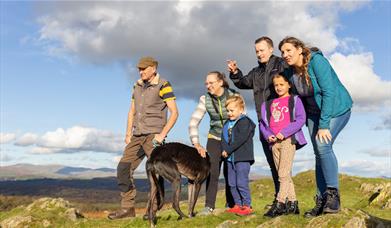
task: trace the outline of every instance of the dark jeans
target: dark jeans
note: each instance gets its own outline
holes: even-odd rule
[[[221,164],[224,163],[223,170],[224,177],[225,181],[226,205],[229,207],[233,207],[234,201],[228,185],[228,179],[227,162],[221,158],[222,149],[220,140],[211,139],[209,138],[207,142],[207,151],[210,157],[211,167],[210,174],[206,181],[206,196],[205,205],[206,207],[215,208],[216,196],[217,195],[219,178],[220,174]]]
[[[274,161],[272,151],[268,142],[261,136],[261,141],[264,153],[267,161],[269,165],[271,171],[272,177],[274,184],[275,192],[274,194],[275,198],[276,198],[280,188],[280,182],[279,184],[278,174]]]
[[[249,178],[250,166],[251,168],[250,162],[227,162],[228,170],[228,180],[230,188],[235,204],[241,206],[251,206],[251,197],[249,185]]]

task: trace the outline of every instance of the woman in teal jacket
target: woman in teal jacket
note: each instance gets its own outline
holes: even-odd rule
[[[294,87],[296,93],[302,98],[307,115],[307,123],[312,142],[316,160],[316,177],[317,187],[316,206],[309,211],[305,212],[306,217],[318,216],[323,213],[337,213],[340,209],[340,202],[338,178],[338,164],[333,149],[333,144],[337,136],[346,125],[350,119],[351,109],[353,103],[351,97],[346,89],[339,80],[337,75],[328,61],[317,48],[310,49],[303,44],[305,43],[294,37],[287,37],[279,43],[279,48],[286,63],[291,66],[285,73],[290,79]]]

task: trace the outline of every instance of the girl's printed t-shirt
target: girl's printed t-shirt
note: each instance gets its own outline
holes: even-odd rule
[[[287,97],[283,97],[274,99],[270,106],[270,114],[271,112],[270,121],[270,128],[273,132],[275,135],[279,133],[284,128],[289,125],[290,121],[290,117],[289,108],[288,103],[289,105],[289,100],[290,96],[285,96]]]

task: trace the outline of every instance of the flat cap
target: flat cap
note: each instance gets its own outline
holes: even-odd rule
[[[140,68],[144,69],[150,66],[157,66],[158,64],[158,63],[153,57],[148,56],[140,58],[139,63],[138,61],[137,67]]]

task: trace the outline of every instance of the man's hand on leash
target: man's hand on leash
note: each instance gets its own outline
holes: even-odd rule
[[[165,144],[165,140],[162,141],[164,142],[159,142],[154,138],[152,141],[153,147],[155,148],[161,146]]]
[[[223,157],[226,158],[228,157],[228,153],[225,151],[223,151],[222,154]]]
[[[200,144],[196,144],[194,145],[198,152],[201,156],[201,157],[205,158],[206,156],[206,151]]]
[[[162,144],[165,138],[166,137],[160,134],[155,134],[154,140],[159,144]]]

